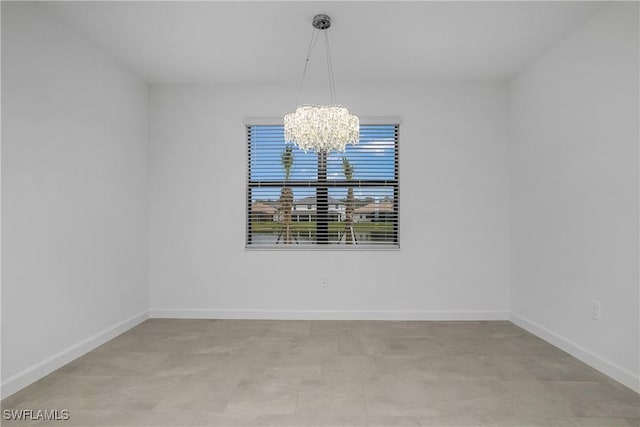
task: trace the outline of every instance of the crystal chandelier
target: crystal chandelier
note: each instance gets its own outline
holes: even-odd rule
[[[327,153],[333,150],[344,152],[347,144],[357,144],[359,139],[359,118],[349,113],[348,109],[343,106],[337,104],[334,78],[328,38],[328,34],[325,30],[331,26],[330,16],[319,14],[314,17],[312,23],[314,28],[310,42],[307,56],[298,95],[299,100],[310,57],[320,32],[324,33],[326,55],[327,59],[331,100],[332,105],[306,105],[298,106],[294,112],[284,115],[285,141],[293,143],[306,152],[310,150],[322,153]]]

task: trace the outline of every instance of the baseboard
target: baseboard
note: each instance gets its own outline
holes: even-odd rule
[[[509,320],[508,311],[351,311],[329,310],[258,310],[236,309],[150,309],[150,318],[176,318],[199,319],[262,319],[285,320],[420,320],[445,320],[449,321],[474,320]]]
[[[3,399],[11,395],[88,352],[94,349],[149,318],[149,312],[145,311],[112,326],[70,347],[3,381],[1,387],[0,396]]]
[[[590,366],[635,391],[640,393],[640,377],[628,370],[598,355],[591,351],[535,322],[515,313],[511,313],[509,317],[513,323],[522,328],[566,352]]]

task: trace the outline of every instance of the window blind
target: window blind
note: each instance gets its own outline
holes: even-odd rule
[[[395,124],[360,125],[360,142],[355,145],[347,145],[345,153],[335,152],[325,153],[305,152],[284,141],[284,129],[282,125],[247,125],[247,223],[246,244],[247,248],[296,248],[312,246],[316,248],[364,248],[368,247],[389,248],[399,247],[399,125]]]

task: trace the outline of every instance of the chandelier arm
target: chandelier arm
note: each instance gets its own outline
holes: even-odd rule
[[[302,75],[296,100],[294,107],[298,105],[301,95],[303,87],[304,80],[306,75],[311,54],[314,48],[318,38],[319,34],[318,30],[314,28],[312,32],[311,38],[309,43],[308,52],[306,57]]]

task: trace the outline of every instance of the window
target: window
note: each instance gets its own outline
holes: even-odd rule
[[[269,247],[284,248],[311,246],[316,248],[361,247],[399,248],[398,124],[384,125],[360,125],[360,144],[348,145],[344,153],[337,152],[323,153],[305,152],[284,141],[283,125],[247,125],[248,159],[247,208],[247,248]]]

